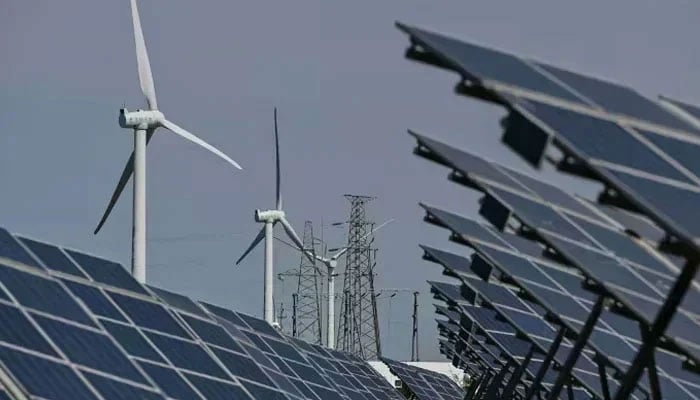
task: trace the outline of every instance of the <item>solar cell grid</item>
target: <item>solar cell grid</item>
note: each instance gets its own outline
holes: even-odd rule
[[[78,263],[82,269],[94,280],[101,283],[114,286],[119,288],[136,292],[141,294],[148,295],[144,288],[134,280],[120,264],[97,257],[72,250],[66,250],[70,257]]]
[[[16,300],[20,304],[27,307],[75,321],[90,326],[95,326],[91,319],[72,296],[69,295],[58,282],[37,275],[22,271],[6,266],[0,264],[0,281],[5,288]]]
[[[78,400],[92,400],[96,398],[72,368],[64,364],[16,350],[0,345],[0,360],[6,369],[23,388],[25,392],[37,397],[51,399],[61,399],[67,397]],[[36,373],[41,370],[41,374]]]
[[[0,257],[34,267],[41,268],[39,265],[19,243],[7,230],[0,228]]]
[[[104,334],[48,318],[37,316],[33,316],[42,329],[65,355],[71,362],[101,371],[139,383],[146,384],[146,380],[132,363],[112,341],[109,336]]]
[[[105,317],[121,321],[127,321],[123,315],[118,309],[106,296],[100,289],[92,286],[82,284],[68,280],[62,280],[63,284],[78,298],[86,305],[91,312],[99,316]]]
[[[110,292],[109,295],[119,307],[136,325],[177,336],[185,338],[191,338],[190,336],[176,320],[168,313],[164,307],[154,302],[142,300],[129,296]]]
[[[446,376],[435,372],[408,365],[383,357],[381,359],[398,378],[407,385],[411,392],[415,393],[418,399],[426,400],[430,399],[441,400],[462,400],[466,393],[453,381]]]
[[[512,186],[516,184],[514,180],[502,172],[487,161],[477,156],[473,155],[434,139],[421,135],[409,130],[409,134],[415,137],[420,145],[429,149],[431,155],[438,158],[437,161],[459,171],[466,177],[475,178],[501,184],[507,186]]]
[[[563,87],[550,80],[521,60],[509,54],[457,40],[446,36],[398,23],[397,27],[407,33],[423,47],[427,50],[445,60],[465,76],[487,84],[491,81],[521,88],[535,92],[541,92],[553,97],[566,99],[576,103],[583,103],[582,99]]]
[[[176,293],[152,286],[148,286],[156,295],[162,301],[171,307],[179,309],[201,317],[207,318],[206,314],[199,305],[187,297]]]
[[[40,242],[26,238],[19,238],[42,262],[46,268],[56,271],[78,276],[82,278],[86,277],[73,262],[69,260],[67,256],[56,246]]]

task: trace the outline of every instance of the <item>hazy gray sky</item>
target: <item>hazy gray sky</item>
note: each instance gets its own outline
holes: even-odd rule
[[[378,235],[378,287],[415,288],[421,291],[420,337],[423,358],[441,360],[427,279],[442,279],[438,266],[421,261],[418,242],[463,252],[464,248],[448,243],[446,231],[423,224],[419,200],[474,216],[477,196],[445,179],[447,170],[411,155],[414,143],[405,132],[409,127],[526,171],[530,169],[499,143],[501,110],[452,94],[456,76],[403,59],[408,39],[393,27],[395,19],[628,84],[653,97],[659,93],[700,103],[700,52],[696,43],[700,3],[693,1],[484,2],[396,0],[374,1],[169,1],[141,0],[140,9],[161,109],[173,120],[228,153],[246,169],[239,172],[198,147],[160,130],[148,151],[149,282],[258,316],[262,311],[262,250],[254,251],[241,267],[232,265],[260,227],[252,221],[254,208],[274,205],[272,107],[279,106],[286,211],[299,232],[305,219],[331,221],[346,219],[348,207],[342,193],[376,194],[370,210],[377,222],[393,216],[398,221]],[[131,191],[129,187],[100,236],[91,235],[132,147],[132,135],[117,125],[117,111],[124,103],[131,109],[145,105],[138,84],[128,1],[47,0],[4,1],[0,23],[0,225],[19,233],[96,253],[128,265],[130,257]],[[390,321],[388,300],[379,300],[384,353],[396,359],[410,357],[410,295],[400,295],[392,300]],[[298,255],[277,245],[277,272],[299,265]],[[326,230],[326,236],[340,245],[346,232]],[[293,287],[279,286],[278,297],[290,297]],[[567,185],[569,180],[547,172],[544,176]],[[573,183],[573,190],[585,191],[586,187]]]

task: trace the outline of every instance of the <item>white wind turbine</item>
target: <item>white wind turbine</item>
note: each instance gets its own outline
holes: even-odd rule
[[[328,298],[327,343],[327,347],[333,349],[335,344],[334,319],[335,303],[334,301],[335,291],[334,287],[336,274],[335,269],[338,263],[338,259],[350,249],[348,246],[341,248],[334,254],[330,257],[323,257],[304,249],[302,245],[295,245],[287,242],[279,238],[275,238],[286,245],[306,254],[309,257],[313,257],[324,264],[327,268],[328,282],[327,294]],[[394,221],[392,218],[379,225],[366,234],[360,239],[364,240],[386,225]]]
[[[246,250],[236,262],[238,266],[246,256],[265,238],[264,281],[264,320],[271,324],[274,323],[273,280],[274,271],[273,258],[273,228],[277,221],[281,223],[288,237],[298,246],[303,248],[302,242],[286,218],[286,214],[282,209],[281,180],[280,171],[279,141],[277,125],[277,111],[275,107],[274,114],[275,142],[276,158],[276,208],[271,210],[255,209],[255,221],[264,224],[264,226]],[[313,262],[313,258],[307,254],[307,256]]]
[[[132,242],[132,274],[140,283],[145,283],[146,277],[146,146],[158,127],[163,127],[176,134],[192,142],[201,146],[225,160],[236,168],[242,169],[237,163],[216,148],[165,118],[163,113],[158,110],[155,89],[148,56],[137,7],[135,0],[131,0],[131,7],[140,87],[147,101],[148,110],[129,111],[125,108],[120,109],[119,124],[122,128],[134,129],[134,149],[123,171],[117,186],[99,223],[94,233],[98,233],[106,221],[132,174],[134,178],[133,183],[133,219]]]

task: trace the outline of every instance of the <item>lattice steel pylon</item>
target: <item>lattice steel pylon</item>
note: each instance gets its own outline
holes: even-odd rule
[[[350,217],[348,221],[348,238],[343,288],[343,294],[336,348],[353,354],[365,360],[377,360],[381,355],[381,349],[376,301],[374,286],[374,277],[375,255],[376,249],[372,248],[373,236],[365,236],[371,231],[373,224],[366,216],[366,205],[373,197],[353,195],[344,195],[350,202]]]
[[[295,326],[295,336],[307,342],[322,345],[322,339],[320,297],[318,278],[318,270],[315,263],[311,262],[302,252],[298,276],[298,284],[296,293]],[[313,230],[311,221],[306,221],[304,227],[303,240],[304,250],[315,254]]]

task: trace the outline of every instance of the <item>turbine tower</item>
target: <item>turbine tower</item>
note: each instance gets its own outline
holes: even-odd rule
[[[371,246],[373,241],[370,237],[372,232],[371,228],[372,224],[367,218],[366,211],[366,205],[374,197],[351,195],[344,196],[350,201],[351,208],[349,224],[343,293],[344,298],[341,318],[337,344],[340,349],[353,354],[365,360],[377,360],[381,355],[381,349],[374,283],[375,250]]]
[[[153,78],[137,7],[136,0],[131,0],[131,8],[135,42],[138,72],[141,90],[146,99],[148,110],[129,111],[125,108],[121,109],[119,115],[119,124],[122,128],[133,129],[134,133],[134,149],[122,173],[121,177],[104,213],[94,232],[98,233],[106,221],[129,180],[133,174],[133,212],[132,245],[132,274],[138,282],[145,283],[146,279],[146,148],[157,128],[162,127],[206,149],[225,160],[236,168],[241,169],[239,165],[225,154],[196,136],[168,120],[158,108]]]
[[[327,293],[328,304],[327,305],[328,314],[327,319],[327,330],[326,335],[327,339],[327,347],[331,349],[335,348],[336,341],[335,332],[335,277],[338,275],[334,272],[338,264],[338,259],[349,250],[348,246],[343,247],[330,257],[323,257],[313,252],[306,250],[302,250],[302,248],[276,237],[276,239],[290,247],[303,252],[306,252],[307,256],[311,256],[325,265],[327,269],[328,284]],[[371,236],[381,228],[394,221],[393,219],[390,219],[365,234],[361,239],[365,240]]]
[[[255,209],[255,221],[265,225],[254,239],[250,245],[236,262],[238,266],[246,256],[265,238],[264,281],[264,320],[273,325],[274,321],[273,280],[274,273],[273,260],[273,228],[278,222],[281,223],[287,235],[294,243],[298,248],[303,248],[303,244],[294,230],[287,220],[286,215],[282,208],[281,181],[279,143],[279,139],[277,125],[277,109],[274,108],[274,115],[275,151],[276,159],[276,208],[271,210]],[[313,257],[307,254],[307,256],[313,263]]]

